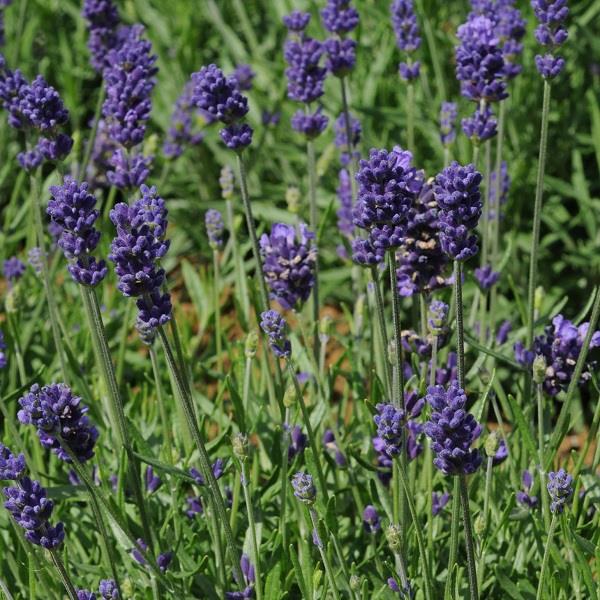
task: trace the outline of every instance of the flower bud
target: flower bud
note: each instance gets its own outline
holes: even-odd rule
[[[284,394],[283,401],[284,407],[291,408],[294,404],[296,400],[296,394],[295,387],[290,384],[286,389]]]
[[[402,541],[402,534],[400,526],[395,524],[390,524],[386,531],[386,538],[388,542],[389,546],[392,550],[396,550],[400,548]]]
[[[481,514],[475,519],[474,524],[474,530],[476,534],[480,537],[482,536],[485,531],[486,527],[486,525],[485,520]]]
[[[533,379],[536,384],[540,385],[544,382],[547,368],[547,364],[544,355],[537,355],[534,360],[532,365]]]
[[[20,286],[17,282],[7,289],[5,301],[5,309],[7,313],[13,313],[17,312],[18,308],[21,303],[22,297],[21,299]]]
[[[257,351],[259,335],[256,331],[252,330],[248,334],[246,338],[245,345],[245,358],[251,359],[255,357]]]
[[[326,343],[329,339],[333,323],[332,316],[326,315],[319,321],[319,338],[322,343]]]
[[[388,360],[391,365],[396,365],[396,344],[394,339],[393,339],[389,341],[387,351],[388,356]]]
[[[357,591],[360,589],[361,585],[361,579],[359,576],[355,575],[351,575],[350,579],[349,580],[350,587],[353,591]]]
[[[233,171],[229,165],[224,165],[226,166],[222,167],[219,179],[219,183],[221,188],[221,195],[224,200],[228,200],[231,199],[234,193],[234,175]]]
[[[248,451],[249,447],[248,442],[248,438],[245,434],[241,433],[236,433],[232,438],[232,446],[234,455],[241,461],[245,461],[248,457]]]
[[[488,436],[485,442],[485,450],[486,454],[489,458],[493,458],[496,454],[498,450],[500,443],[501,437],[499,431],[492,431]]]
[[[288,186],[285,197],[288,206],[288,210],[293,214],[298,214],[300,209],[300,193],[299,189],[295,186]]]

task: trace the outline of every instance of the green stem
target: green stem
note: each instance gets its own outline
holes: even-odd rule
[[[400,299],[397,284],[396,270],[397,270],[395,250],[388,251],[389,263],[390,286],[391,290],[395,348],[394,353],[394,358],[397,380],[397,384],[393,399],[395,404],[404,410],[405,406],[404,397],[404,379],[402,359],[401,323],[400,310]]]
[[[116,362],[116,379],[118,385],[122,383],[123,377],[123,372],[125,364],[125,354],[127,347],[127,341],[131,326],[132,316],[135,310],[135,304],[132,302],[128,302],[126,307],[120,334],[120,338]]]
[[[546,157],[547,152],[548,122],[551,91],[551,85],[548,80],[544,80],[544,86],[541,128],[537,176],[534,209],[531,248],[529,269],[527,334],[525,347],[529,350],[532,346],[534,331],[534,314],[535,292],[537,281],[537,267],[543,192]]]
[[[552,517],[545,547],[544,552],[540,574],[536,597],[536,600],[541,600],[543,596],[544,586],[544,578],[548,565],[550,554],[550,549],[556,526],[558,521],[555,513]]]
[[[82,180],[86,180],[86,170],[91,158],[97,135],[100,118],[101,118],[102,108],[106,93],[103,85],[98,95],[98,96],[93,119],[93,124],[91,133],[79,171],[78,179]]]
[[[487,140],[485,143],[485,174],[484,172],[485,182],[484,186],[485,188],[484,204],[482,213],[481,238],[481,266],[485,266],[488,260],[489,215],[490,190],[491,172],[491,141]]]
[[[483,583],[483,578],[485,566],[485,556],[483,550],[484,539],[486,535],[488,528],[489,502],[491,495],[492,472],[493,466],[493,457],[488,457],[487,461],[486,472],[483,517],[484,527],[484,531],[482,535],[481,541],[478,571],[477,573],[478,579],[478,586],[481,587]]]
[[[415,142],[414,131],[415,126],[414,113],[414,102],[415,94],[414,85],[411,80],[407,86],[407,148],[414,156],[414,146]]]
[[[545,526],[548,527],[550,522],[549,500],[546,491],[546,476],[544,456],[544,426],[543,387],[540,383],[536,385],[537,406],[538,428],[538,458],[539,462],[540,492],[542,499],[542,509]]]
[[[124,411],[123,402],[119,390],[99,306],[97,297],[94,289],[87,286],[80,286],[97,364],[98,364],[105,389],[109,397],[111,410],[109,412],[112,427],[120,445],[124,447],[127,455],[128,463],[128,477],[140,515],[144,535],[147,543],[151,543],[154,539],[148,520],[139,475],[140,471],[139,462],[133,451],[128,432],[129,431]]]
[[[41,171],[37,170],[31,177],[31,190],[37,242],[41,252],[42,280],[48,308],[51,327],[55,348],[59,358],[63,380],[68,381],[66,365],[57,316],[57,309],[51,286],[46,256],[46,250],[44,230],[42,219],[41,194]]]
[[[12,337],[14,354],[15,354],[20,383],[23,387],[27,382],[27,377],[23,360],[17,328],[13,314],[7,311],[6,314]]]
[[[255,580],[255,588],[257,600],[262,600],[262,582],[260,564],[260,557],[254,515],[254,511],[251,498],[250,487],[250,483],[247,476],[245,465],[245,461],[240,461],[241,465],[241,473],[242,485],[246,507],[253,551],[253,561],[256,575]]]
[[[318,547],[323,563],[327,578],[333,595],[336,600],[340,600],[339,592],[335,580],[333,569],[325,548],[322,541],[319,542]],[[313,527],[319,536],[318,518],[316,511],[311,507],[309,511]]]
[[[177,366],[170,343],[162,326],[157,329],[165,354],[168,366],[172,374],[176,389],[177,396],[183,410],[190,433],[199,452],[201,470],[213,499],[216,510],[216,514],[224,530],[232,568],[237,582],[243,583],[243,578],[239,568],[240,559],[226,511],[224,501],[212,470],[208,453],[200,430],[198,425],[190,389],[184,381],[185,378]]]
[[[317,187],[316,166],[316,162],[314,144],[313,140],[307,140],[307,152],[309,187],[309,219],[311,231],[316,235],[318,230],[318,221],[316,191]],[[318,361],[320,340],[318,335],[319,311],[319,269],[318,267],[319,257],[318,253],[314,269],[314,284],[312,292],[312,305],[313,309],[312,314],[313,321],[312,325],[313,341],[313,351],[315,359]]]
[[[233,205],[232,201],[228,199],[226,202],[226,213],[231,239],[232,253],[234,262],[236,282],[236,291],[241,306],[243,310],[246,323],[248,323],[249,317],[249,300],[247,286],[244,269],[243,262],[240,255],[239,245],[235,228]]]
[[[221,333],[220,310],[220,272],[218,251],[213,248],[213,266],[214,272],[213,291],[214,307],[215,329],[217,364],[217,369],[218,373],[222,373],[222,344]]]
[[[391,398],[392,392],[392,380],[388,357],[388,345],[389,345],[386,326],[383,299],[379,282],[377,267],[373,266],[371,270],[372,279],[375,296],[377,318],[382,348],[385,385],[387,396]]]
[[[282,538],[282,547],[287,548],[287,524],[286,520],[287,504],[288,470],[288,456],[289,434],[286,426],[289,419],[289,408],[285,409],[286,414],[282,424],[281,445],[281,454],[280,475],[281,479],[280,488],[280,517],[279,527]]]
[[[70,600],[77,600],[77,593],[72,583],[64,565],[60,557],[58,550],[54,549],[55,550],[49,550],[51,560],[55,567],[66,590]]]
[[[456,317],[456,333],[457,363],[458,379],[460,387],[464,390],[465,384],[465,369],[464,346],[464,333],[463,312],[462,289],[462,263],[456,260],[454,262],[454,289]]]
[[[463,519],[467,557],[467,561],[470,596],[471,600],[478,600],[478,590],[476,568],[472,528],[469,505],[469,501],[467,481],[465,475],[459,475],[459,485],[461,501],[463,512]]]
[[[451,526],[450,545],[448,565],[444,593],[444,600],[452,600],[452,584],[454,568],[455,567],[458,548],[458,539],[460,515],[460,498],[459,483],[458,478],[454,478],[454,483],[452,499],[453,506]]]
[[[320,456],[316,442],[316,438],[310,421],[310,417],[305,403],[304,398],[295,374],[291,361],[287,360],[287,365],[290,378],[294,386],[295,391],[307,432],[310,447],[313,454],[314,461],[317,472],[317,477],[324,497],[327,503],[329,497],[325,477],[321,465]]]

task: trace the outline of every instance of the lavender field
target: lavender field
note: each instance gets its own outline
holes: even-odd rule
[[[597,599],[600,594],[600,36],[600,0],[87,0],[0,0],[0,598],[7,600],[178,600]]]

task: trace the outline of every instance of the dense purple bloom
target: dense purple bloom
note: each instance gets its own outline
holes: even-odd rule
[[[496,284],[500,277],[500,273],[493,271],[491,265],[487,264],[483,266],[475,269],[474,274],[477,281],[479,285],[482,290],[486,291],[490,289]]]
[[[325,41],[323,45],[327,56],[326,67],[335,77],[344,77],[350,73],[354,68],[356,63],[356,50],[357,42],[351,39],[344,39],[330,38]]]
[[[457,33],[460,43],[456,49],[456,72],[457,78],[461,83],[461,92],[463,96],[476,102],[494,102],[507,98],[506,85],[504,74],[504,60],[500,46],[500,41],[497,36],[493,22],[489,18],[479,15],[471,15],[468,21],[459,27]]]
[[[337,220],[338,228],[341,234],[348,239],[352,240],[354,236],[353,212],[352,186],[349,172],[345,169],[339,170],[339,185],[337,189],[337,193],[340,205],[337,211]]]
[[[374,247],[369,239],[354,238],[351,243],[352,249],[352,258],[354,262],[362,266],[369,267],[381,264],[384,260],[384,252],[382,249]]]
[[[430,420],[424,425],[424,432],[431,440],[431,448],[437,454],[433,464],[446,475],[470,474],[476,471],[481,464],[482,458],[479,451],[470,447],[473,442],[478,438],[482,430],[481,425],[477,423],[472,415],[466,411],[466,396],[457,381],[452,381],[447,389],[439,385],[429,387],[426,399],[432,408]]]
[[[302,453],[308,446],[308,438],[303,432],[301,427],[297,425],[291,428],[287,423],[283,425],[285,429],[289,434],[288,457],[288,461],[292,461],[297,455]]]
[[[368,160],[361,160],[359,170],[356,176],[359,186],[357,203],[354,209],[354,222],[356,226],[369,232],[369,244],[374,251],[382,255],[388,249],[397,247],[402,243],[411,209],[423,187],[424,174],[412,166],[412,154],[396,146],[391,152],[381,149],[372,149]]]
[[[203,134],[198,132],[194,132],[194,118],[197,114],[199,110],[196,106],[193,100],[193,91],[194,87],[192,81],[188,81],[182,93],[177,100],[171,118],[171,122],[167,133],[167,137],[163,147],[163,152],[167,158],[176,158],[181,155],[187,146],[193,146],[199,144],[203,138]]]
[[[99,586],[99,592],[103,600],[119,600],[120,597],[117,586],[114,580],[101,580]]]
[[[63,383],[53,384],[41,387],[35,383],[28,393],[19,399],[19,404],[22,408],[18,412],[18,418],[21,423],[35,426],[42,446],[52,450],[60,459],[66,462],[71,462],[71,458],[61,444],[65,444],[80,462],[85,462],[94,456],[94,447],[98,436],[98,432],[95,426],[91,425],[86,414],[89,409],[81,403],[81,398],[74,395],[69,387]]]
[[[170,244],[165,238],[167,226],[167,210],[163,199],[159,197],[155,187],[140,186],[142,196],[130,206],[124,203],[118,203],[110,212],[110,217],[117,230],[117,235],[112,241],[109,259],[115,263],[115,271],[119,279],[118,288],[126,297],[138,297],[137,304],[139,311],[139,318],[153,328],[163,325],[171,318],[171,305],[168,293],[163,294],[160,290],[165,278],[165,271],[158,266],[158,262],[166,253]]]
[[[4,261],[3,266],[3,273],[6,279],[10,281],[14,282],[21,278],[25,271],[25,264],[19,259],[15,256],[14,256]]]
[[[313,139],[317,137],[326,129],[329,120],[327,116],[322,113],[322,107],[319,106],[314,113],[306,113],[304,110],[300,109],[294,113],[291,122],[292,128],[299,133],[303,134],[308,139]]]
[[[53,509],[53,502],[47,498],[47,493],[40,483],[23,476],[18,482],[17,486],[4,488],[3,492],[6,497],[5,507],[11,514],[17,524],[25,530],[25,537],[29,542],[47,549],[55,549],[59,547],[64,539],[64,528],[62,522],[53,527],[49,522]]]
[[[23,475],[26,469],[25,458],[23,454],[13,455],[9,448],[0,443],[0,480],[19,480]]]
[[[145,479],[146,490],[150,493],[154,492],[162,485],[162,481],[159,476],[156,475],[152,467],[149,464],[146,468],[145,475],[144,479]]]
[[[334,454],[334,458],[337,466],[343,468],[347,466],[347,462],[346,458],[339,448],[336,442],[335,435],[331,429],[326,429],[323,435],[323,445]]]
[[[488,140],[495,136],[497,132],[497,121],[491,108],[486,105],[483,109],[479,105],[475,110],[472,116],[462,119],[461,123],[463,131],[467,137],[471,139],[476,145]]]
[[[283,23],[289,31],[298,33],[304,31],[308,25],[311,18],[310,13],[302,12],[298,10],[294,10],[290,14],[283,17]]]
[[[589,323],[583,323],[577,326],[560,314],[553,318],[552,325],[546,327],[544,334],[537,336],[534,340],[532,351],[525,349],[521,343],[515,343],[515,356],[518,362],[528,367],[532,365],[535,356],[543,356],[547,366],[543,386],[545,391],[551,396],[555,396],[562,390],[566,390],[572,378],[585,336],[589,328]],[[591,372],[596,364],[589,360],[585,366],[579,384],[589,380],[591,376]],[[595,331],[592,336],[589,349],[600,347],[600,331]]]
[[[447,492],[441,494],[437,492],[432,492],[432,515],[435,516],[440,513],[442,509],[446,506],[450,498],[450,494]]]
[[[256,74],[252,69],[250,65],[246,64],[240,64],[233,70],[232,77],[236,80],[238,89],[241,91],[247,91],[251,89],[253,80],[255,78]]]
[[[455,126],[458,114],[456,102],[443,102],[440,111],[440,138],[443,145],[447,146],[455,141],[456,137],[456,133]]]
[[[392,22],[398,48],[407,52],[412,52],[419,48],[421,41],[418,25],[413,4],[413,0],[394,0],[390,6]]]
[[[320,98],[324,92],[323,86],[327,72],[326,68],[320,66],[320,60],[324,50],[323,43],[304,35],[301,39],[289,39],[284,45],[284,57],[288,65],[285,73],[288,80],[288,96],[292,100],[308,104]]]
[[[260,239],[260,248],[263,260],[263,274],[271,292],[271,297],[279,302],[284,309],[291,309],[307,300],[314,284],[314,272],[317,256],[317,249],[314,243],[315,234],[308,230],[307,226],[302,223],[297,227],[281,223],[277,223],[272,226],[271,234],[263,234]]]
[[[368,533],[374,534],[381,530],[381,525],[379,516],[375,507],[371,505],[367,505],[364,510],[362,517],[364,529]]]
[[[87,26],[89,35],[88,46],[91,56],[91,62],[92,66],[96,71],[101,72],[107,65],[107,55],[110,49],[114,48],[118,41],[117,29],[119,25],[119,17],[117,9],[111,0],[85,0],[82,15],[88,22]]]
[[[217,210],[213,209],[209,209],[205,215],[205,225],[210,247],[216,250],[222,248],[223,244],[223,239],[224,225],[221,213]]]
[[[541,45],[549,48],[550,52],[543,56],[536,56],[536,66],[540,74],[546,79],[552,79],[558,75],[564,67],[565,61],[560,57],[556,57],[551,53],[565,42],[569,34],[563,24],[570,13],[567,4],[567,0],[530,0],[539,24],[535,32],[536,39]]]
[[[111,138],[126,148],[131,148],[141,143],[144,137],[151,109],[151,94],[156,82],[155,77],[157,70],[155,66],[156,56],[152,54],[152,44],[144,38],[144,28],[140,25],[135,25],[126,29],[125,35],[119,45],[109,50],[107,57],[108,65],[104,71],[104,75],[106,98],[103,105],[102,112]]]
[[[473,165],[462,166],[454,162],[436,176],[434,187],[434,195],[439,207],[438,215],[440,227],[440,239],[443,251],[452,259],[462,261],[474,256],[478,252],[477,237],[473,232],[481,215],[482,207],[480,188],[482,177]]]
[[[161,572],[166,572],[172,561],[174,554],[172,551],[167,551],[167,552],[159,554],[156,561],[158,567]]]
[[[110,168],[106,174],[107,179],[110,184],[120,189],[125,190],[136,188],[141,186],[146,180],[150,172],[150,168],[154,160],[154,156],[146,156],[139,152],[128,152],[122,148],[117,148],[108,159],[108,164]]]
[[[96,596],[94,593],[87,590],[78,590],[77,593],[77,600],[96,600]]]
[[[100,233],[94,225],[99,213],[95,207],[96,203],[96,198],[88,192],[88,185],[84,182],[80,184],[68,175],[61,186],[54,186],[50,187],[51,199],[46,210],[53,222],[62,227],[58,243],[70,263],[68,269],[73,279],[82,285],[95,286],[103,280],[107,273],[107,268],[104,260],[97,261],[91,254],[95,249],[99,241]]]
[[[538,497],[530,495],[531,490],[533,486],[533,477],[529,471],[525,470],[522,475],[522,480],[523,490],[519,490],[516,494],[516,500],[521,504],[529,508],[535,508],[538,504]]]
[[[566,504],[570,499],[573,494],[573,489],[572,485],[573,481],[573,477],[562,468],[557,472],[549,472],[548,477],[547,490],[551,499],[550,510],[554,513],[562,513]]]
[[[235,123],[220,130],[220,137],[228,148],[237,152],[240,152],[251,144],[253,135],[253,130],[247,123]]]
[[[292,486],[294,490],[294,495],[297,499],[306,504],[311,505],[315,502],[317,490],[314,485],[312,476],[310,474],[303,472],[297,472],[292,479]]]
[[[444,275],[448,262],[448,256],[444,253],[440,240],[438,213],[438,205],[430,185],[425,185],[410,210],[403,240],[397,254],[398,267],[397,272],[398,289],[402,296],[412,296],[418,293],[424,293],[428,294],[432,291],[449,285],[450,279]]]
[[[248,99],[239,92],[237,80],[232,76],[226,77],[216,65],[212,64],[204,67],[198,72],[191,74],[194,87],[192,97],[197,107],[206,112],[226,125],[230,125],[237,122],[248,113]]]
[[[420,61],[416,61],[412,63],[400,62],[399,65],[399,74],[401,78],[405,81],[410,82],[418,78],[420,74]]]
[[[321,10],[321,17],[323,25],[330,33],[335,33],[342,37],[357,27],[359,20],[359,15],[356,9],[350,4],[351,0],[327,0],[327,6]]]
[[[260,326],[263,331],[268,337],[271,348],[276,357],[281,358],[289,358],[291,354],[291,344],[286,334],[287,325],[283,317],[276,310],[268,310],[261,313],[261,317]]]

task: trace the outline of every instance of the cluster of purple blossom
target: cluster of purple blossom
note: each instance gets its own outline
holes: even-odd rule
[[[420,73],[420,62],[411,60],[412,54],[419,48],[421,41],[419,28],[413,4],[413,0],[394,0],[390,6],[393,27],[398,48],[407,54],[407,61],[399,63],[399,73],[401,78],[406,81],[410,82],[418,78]]]

